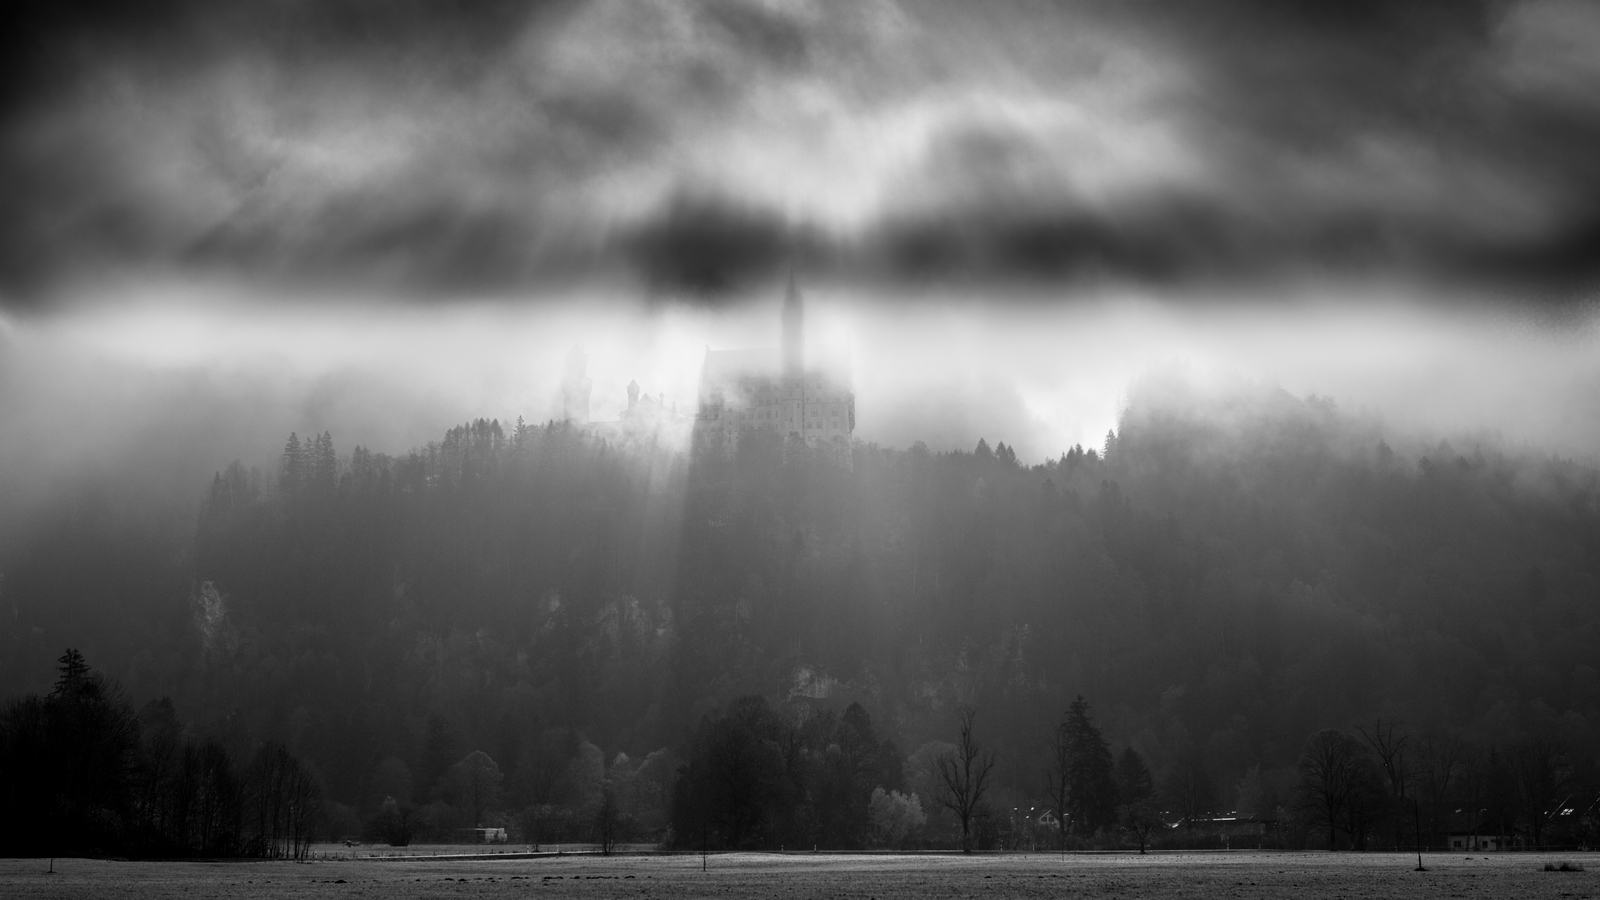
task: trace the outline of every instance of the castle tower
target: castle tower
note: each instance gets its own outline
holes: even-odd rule
[[[849,466],[851,437],[855,427],[855,406],[847,372],[835,365],[816,363],[815,368],[807,369],[802,298],[793,271],[780,309],[781,346],[777,348],[714,351],[707,347],[702,367],[695,424],[696,451],[733,452],[745,433],[759,431],[777,435],[786,445],[794,438],[814,448],[834,451]]]

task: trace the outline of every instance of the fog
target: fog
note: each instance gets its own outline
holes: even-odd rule
[[[1265,11],[1248,2],[1155,11],[1139,4],[1005,5],[978,14],[964,5],[715,3],[502,4],[465,18],[422,3],[378,14],[358,4],[277,4],[226,10],[173,1],[138,14],[29,12],[10,33],[0,105],[0,159],[13,189],[0,236],[5,492],[35,498],[54,480],[109,468],[150,473],[174,497],[230,458],[267,463],[288,432],[332,431],[340,444],[402,452],[471,417],[549,419],[564,355],[576,344],[589,353],[596,419],[615,415],[630,380],[690,413],[703,349],[773,345],[784,272],[796,268],[809,306],[813,351],[849,357],[863,441],[954,449],[1002,439],[1031,461],[1102,442],[1134,381],[1152,369],[1315,392],[1422,432],[1489,432],[1567,454],[1597,446],[1593,296],[1600,201],[1589,37],[1600,32],[1593,7],[1556,0],[1393,9],[1381,5]]]

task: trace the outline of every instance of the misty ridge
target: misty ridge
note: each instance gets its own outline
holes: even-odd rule
[[[574,4],[310,1],[19,4],[0,32],[0,488],[0,853],[306,860],[320,842],[736,850],[1418,850],[1555,849],[1600,847],[1600,306],[1599,5],[1563,0],[1396,3],[606,0]]]
[[[687,453],[648,439],[606,440],[573,423],[473,420],[402,456],[339,448],[332,434],[290,436],[274,469],[227,465],[204,491],[196,521],[91,491],[46,510],[4,561],[6,693],[43,692],[68,642],[126,690],[131,772],[156,735],[230,758],[241,817],[253,748],[268,746],[317,779],[317,836],[446,841],[473,827],[501,827],[521,842],[645,840],[680,847],[959,848],[1221,846],[1233,815],[1257,846],[1402,847],[1413,815],[1431,846],[1463,831],[1556,845],[1592,840],[1600,792],[1595,547],[1600,545],[1600,469],[1487,441],[1421,441],[1326,399],[1257,386],[1204,390],[1168,375],[1137,384],[1119,426],[1103,443],[1030,466],[1002,441],[955,453],[854,443],[847,458],[755,431],[728,453]],[[1318,747],[1356,788],[1332,797],[1315,768]],[[72,839],[127,850],[133,844],[102,827]],[[183,836],[162,838],[203,854],[226,850]],[[115,792],[97,801],[112,812],[141,794]],[[238,829],[227,846],[269,847]]]

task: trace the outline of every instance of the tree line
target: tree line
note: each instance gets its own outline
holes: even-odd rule
[[[1412,733],[1401,723],[1380,718],[1367,727],[1321,730],[1309,739],[1298,762],[1295,807],[1305,829],[1325,838],[1328,849],[1399,849],[1448,847],[1452,836],[1469,848],[1491,837],[1499,848],[1592,847],[1600,840],[1600,766],[1561,724],[1505,744],[1481,745],[1450,733]]]
[[[323,797],[314,775],[280,744],[265,742],[247,754],[217,738],[196,739],[188,735],[168,698],[148,703],[136,713],[118,685],[90,669],[79,651],[69,649],[60,659],[58,680],[49,695],[15,698],[0,711],[0,846],[9,856],[84,855],[305,858],[313,841],[322,835]]]
[[[1387,798],[1339,805],[1337,845],[1395,846],[1401,806],[1420,807],[1425,842],[1473,795],[1507,828],[1531,833],[1534,788],[1516,787],[1522,748],[1554,740],[1577,791],[1596,754],[1600,687],[1591,652],[1599,635],[1600,478],[1594,466],[1487,439],[1425,440],[1328,402],[1268,390],[1213,397],[1161,385],[1141,387],[1106,443],[1029,465],[1002,443],[954,453],[856,444],[847,467],[755,435],[730,454],[692,458],[663,445],[607,443],[573,425],[472,421],[407,454],[340,448],[326,431],[273,449],[273,466],[223,466],[193,512],[144,504],[106,485],[46,509],[20,544],[0,548],[0,683],[10,693],[49,691],[40,676],[64,643],[83,647],[137,697],[166,697],[239,748],[276,740],[317,773],[340,834],[373,833],[380,818],[419,839],[438,839],[483,820],[552,842],[595,835],[607,801],[627,834],[686,841],[672,801],[676,773],[710,737],[701,728],[753,694],[783,723],[863,707],[878,738],[904,749],[901,782],[854,783],[849,816],[795,786],[829,782],[802,765],[780,791],[827,831],[778,815],[760,827],[783,842],[873,840],[872,809],[903,838],[920,812],[923,836],[959,844],[959,817],[934,799],[940,776],[930,745],[960,744],[954,710],[977,710],[974,738],[995,756],[985,783],[991,814],[969,820],[969,844],[1015,840],[1011,811],[1062,807],[1069,793],[1041,781],[1066,746],[1085,746],[1081,723],[1052,739],[1077,696],[1093,697],[1114,774],[1131,748],[1147,769],[1157,811],[1191,824],[1233,811],[1261,820],[1301,823],[1300,766],[1308,735],[1339,726],[1374,759]],[[1417,774],[1422,749],[1456,740],[1496,778]],[[1090,841],[1072,822],[1120,822],[1133,789],[1094,796],[1048,842]],[[478,752],[500,773],[494,803],[472,802],[451,770]],[[1379,720],[1408,723],[1402,768],[1350,728]],[[706,840],[731,842],[742,817],[706,817]],[[794,760],[822,761],[836,738],[810,737]],[[1097,751],[1061,780],[1069,786],[1108,766]],[[1201,825],[1166,832],[1204,842]],[[1290,839],[1326,843],[1323,826]],[[766,734],[757,715],[739,728]]]
[[[1400,722],[1381,718],[1364,727],[1319,730],[1306,739],[1294,768],[1265,785],[1258,772],[1244,777],[1235,798],[1210,796],[1181,768],[1157,784],[1142,754],[1130,745],[1115,753],[1080,695],[1041,742],[1049,749],[1035,784],[1005,785],[998,753],[979,731],[980,710],[966,706],[952,712],[950,741],[933,740],[902,759],[891,741],[879,743],[866,710],[854,703],[843,717],[752,695],[701,721],[674,786],[670,844],[685,848],[735,849],[830,848],[1025,850],[1226,846],[1225,837],[1254,837],[1256,847],[1325,847],[1330,850],[1443,850],[1494,839],[1498,848],[1584,848],[1600,840],[1600,776],[1593,757],[1578,755],[1563,737],[1546,735],[1502,747],[1479,747],[1454,735],[1412,733]]]

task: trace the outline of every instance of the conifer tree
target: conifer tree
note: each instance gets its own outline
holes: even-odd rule
[[[1117,797],[1113,759],[1106,741],[1089,716],[1089,705],[1080,694],[1069,707],[1061,726],[1064,735],[1067,758],[1067,811],[1071,815],[1074,831],[1084,835],[1090,835],[1115,823]]]
[[[325,431],[313,439],[311,447],[309,480],[312,486],[312,492],[319,497],[331,497],[335,491],[337,479],[337,460],[330,432]]]
[[[81,652],[74,648],[68,648],[58,660],[59,677],[50,696],[53,699],[73,699],[82,694],[86,686],[90,684],[90,671]]]
[[[306,450],[296,434],[292,432],[282,455],[280,475],[280,491],[287,497],[296,498],[301,495],[306,473]]]
[[[1152,776],[1141,755],[1131,747],[1127,747],[1118,758],[1115,773],[1115,782],[1119,801],[1118,814],[1120,824],[1138,840],[1140,853],[1144,853],[1152,832],[1163,824],[1155,802]]]

